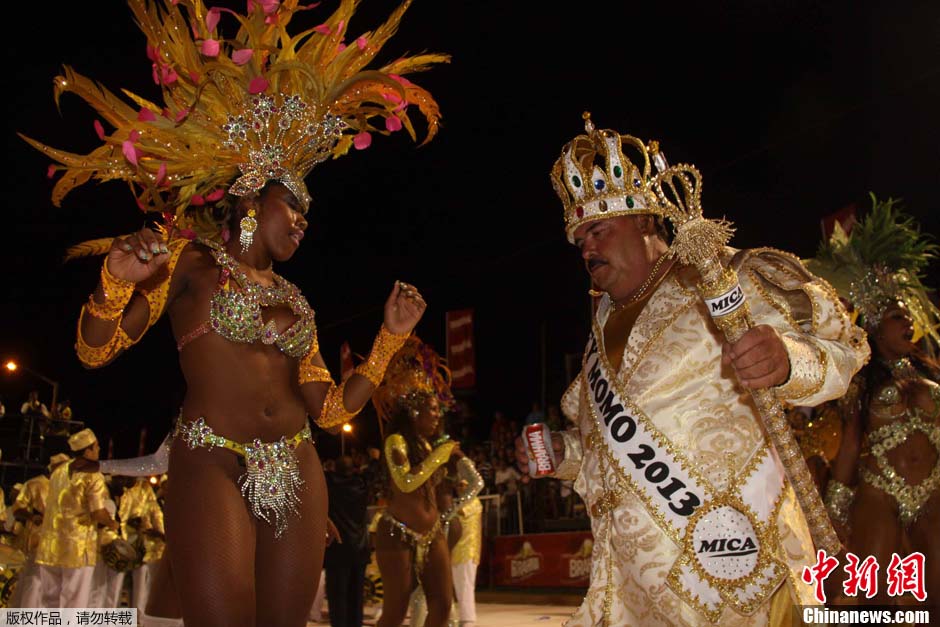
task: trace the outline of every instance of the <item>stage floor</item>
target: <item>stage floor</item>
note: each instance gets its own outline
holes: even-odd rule
[[[489,603],[477,603],[477,627],[558,627],[575,611],[575,607],[558,605]],[[310,621],[307,627],[321,627],[329,622],[314,622]],[[363,625],[374,625],[375,621],[368,613]]]

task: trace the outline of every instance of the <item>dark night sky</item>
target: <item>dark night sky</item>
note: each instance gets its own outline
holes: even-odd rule
[[[348,338],[356,352],[365,353],[381,320],[381,305],[394,278],[409,280],[420,287],[431,305],[417,332],[443,350],[443,315],[449,309],[474,307],[477,315],[478,387],[472,402],[486,420],[494,406],[520,418],[541,394],[540,333],[546,336],[547,398],[554,403],[566,384],[564,354],[580,352],[588,328],[587,279],[573,248],[564,241],[560,208],[547,175],[563,144],[583,130],[580,113],[589,108],[598,125],[660,142],[671,162],[693,162],[704,172],[706,213],[736,222],[736,246],[772,245],[809,257],[819,242],[819,218],[854,201],[866,207],[868,191],[901,197],[928,232],[940,233],[940,212],[935,195],[940,162],[940,6],[935,2],[874,3],[753,0],[651,3],[416,0],[380,60],[423,50],[450,52],[454,63],[413,78],[436,95],[444,114],[444,128],[432,144],[416,150],[403,135],[376,139],[369,150],[317,167],[307,181],[314,198],[310,230],[299,253],[278,271],[301,286],[317,313],[322,345],[330,367],[337,368],[339,344]],[[0,357],[15,356],[32,368],[60,381],[77,414],[102,435],[116,434],[121,454],[132,454],[140,426],[150,423],[152,447],[162,436],[184,393],[168,325],[161,322],[136,348],[105,370],[85,372],[72,351],[75,315],[94,284],[100,260],[60,264],[62,253],[73,242],[139,229],[143,220],[123,184],[89,185],[72,193],[59,210],[51,205],[45,158],[14,137],[17,130],[58,147],[78,151],[94,147],[93,112],[75,97],[65,96],[60,117],[52,100],[51,80],[62,62],[116,90],[123,86],[155,99],[144,40],[121,1],[94,2],[56,2],[40,17],[31,3],[11,3],[7,19],[32,33],[6,54],[6,204],[2,232],[3,304],[0,313]],[[375,27],[396,3],[390,0],[365,0],[349,32]],[[0,378],[0,394],[11,409],[31,387],[48,390],[39,380]],[[328,15],[336,0],[326,0],[302,22],[311,27]]]

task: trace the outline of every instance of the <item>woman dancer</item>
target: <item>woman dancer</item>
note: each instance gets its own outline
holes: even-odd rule
[[[405,619],[410,595],[417,585],[421,585],[427,598],[427,627],[441,627],[447,624],[453,599],[453,588],[448,540],[449,529],[459,510],[482,489],[482,479],[460,450],[457,443],[441,435],[440,423],[443,413],[454,404],[449,387],[449,373],[433,350],[416,338],[410,338],[392,360],[383,382],[376,391],[373,401],[380,419],[388,421],[384,455],[389,474],[388,505],[378,521],[375,536],[376,559],[382,576],[384,591],[382,614],[378,623],[379,627],[398,627]],[[450,496],[448,486],[441,485],[449,470],[464,487],[457,497]]]
[[[874,555],[880,568],[877,595],[870,599],[859,593],[857,602],[881,604],[911,603],[910,595],[897,598],[888,595],[886,575],[895,553],[900,559],[916,551],[926,556],[924,567],[928,598],[940,597],[940,544],[936,531],[940,523],[940,380],[936,362],[925,354],[922,347],[937,348],[938,312],[926,297],[919,275],[938,249],[923,238],[912,219],[899,212],[893,199],[880,203],[874,199],[872,213],[854,227],[850,237],[838,231],[813,263],[851,303],[869,334],[873,360],[855,376],[858,392],[853,402],[841,403],[845,424],[841,443],[826,490],[826,506],[848,540],[846,548],[862,560]]]
[[[409,3],[405,2],[384,25],[346,44],[346,31],[356,3],[347,0],[323,23],[292,36],[286,30],[295,13],[306,10],[295,1],[249,3],[248,16],[205,6],[201,0],[129,1],[135,17],[147,37],[154,78],[162,86],[163,106],[129,93],[136,109],[68,68],[56,81],[56,95],[72,90],[93,105],[114,130],[99,129],[105,144],[86,155],[75,155],[26,139],[60,164],[65,173],[52,194],[56,204],[72,188],[93,178],[128,180],[141,207],[164,217],[163,227],[109,240],[100,282],[81,312],[77,342],[78,356],[87,367],[104,366],[136,342],[166,310],[176,338],[187,389],[170,452],[166,523],[170,560],[185,623],[196,625],[303,625],[316,589],[310,584],[320,572],[326,533],[326,491],[306,415],[327,429],[347,421],[367,402],[387,363],[420,318],[426,306],[416,288],[397,281],[385,305],[383,323],[368,359],[339,386],[334,384],[319,352],[313,311],[297,288],[273,272],[273,263],[289,260],[303,239],[310,198],[303,180],[316,163],[368,146],[371,132],[413,131],[407,109],[414,103],[427,118],[430,138],[435,133],[439,114],[430,94],[400,76],[447,59],[439,54],[402,58],[376,70],[362,71],[392,34]],[[219,24],[239,26],[234,38],[222,38]],[[76,254],[104,251],[98,240],[81,247]]]

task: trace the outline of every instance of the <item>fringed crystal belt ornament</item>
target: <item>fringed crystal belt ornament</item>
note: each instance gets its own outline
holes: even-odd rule
[[[299,514],[300,493],[305,483],[300,474],[299,463],[294,451],[303,440],[312,441],[312,434],[308,424],[292,438],[282,437],[278,441],[266,443],[258,439],[248,444],[242,444],[216,434],[205,422],[203,417],[187,423],[179,422],[175,435],[180,438],[192,449],[222,447],[234,452],[244,459],[247,470],[238,480],[242,495],[250,505],[252,514],[258,519],[263,520],[274,527],[276,539],[280,537],[287,528],[289,516]]]

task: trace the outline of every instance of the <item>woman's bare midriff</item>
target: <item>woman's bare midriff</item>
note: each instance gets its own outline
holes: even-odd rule
[[[439,513],[437,507],[428,503],[425,491],[426,485],[411,493],[403,493],[396,487],[392,486],[387,511],[390,515],[410,528],[420,533],[428,531],[432,528],[439,517]]]
[[[249,442],[257,438],[264,442],[273,442],[284,436],[290,438],[303,428],[307,419],[307,412],[298,386],[296,361],[283,354],[275,345],[266,345],[260,342],[245,343],[233,342],[210,330],[185,346],[179,354],[180,365],[187,389],[181,410],[181,420],[189,421],[202,417],[215,433],[240,443]],[[194,250],[187,260],[188,289],[169,310],[175,337],[182,337],[209,319],[209,303],[218,283],[219,269],[207,254]],[[262,312],[265,321],[274,319],[280,331],[287,329],[296,319],[285,307],[267,309]]]

